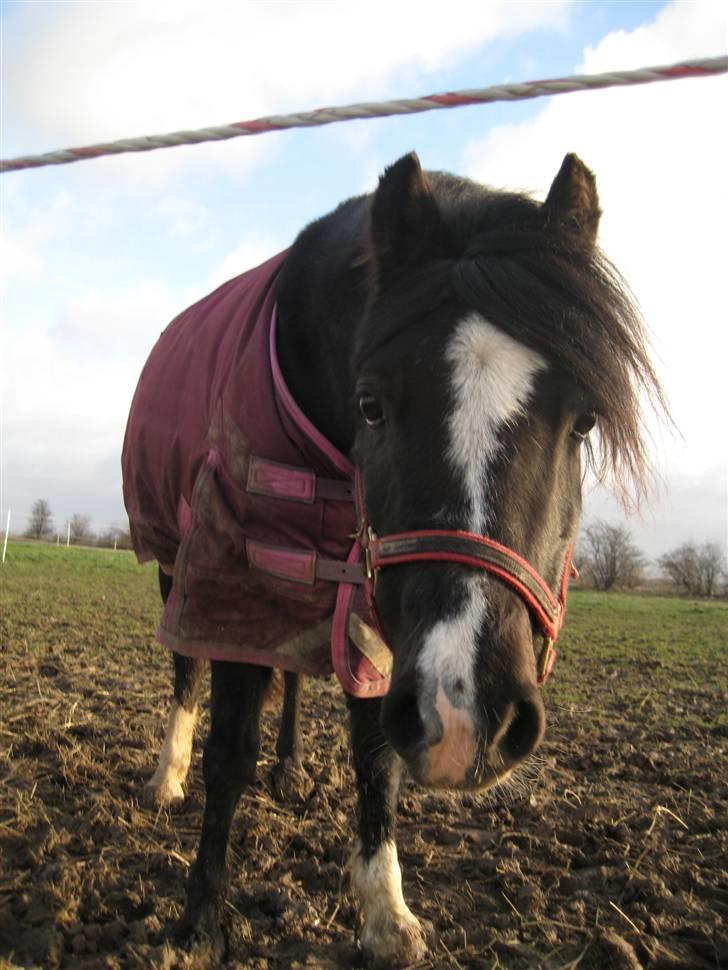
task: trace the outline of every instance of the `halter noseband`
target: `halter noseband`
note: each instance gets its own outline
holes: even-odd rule
[[[360,474],[356,472],[357,509],[360,526],[356,538],[364,553],[365,582],[369,598],[373,602],[377,575],[381,568],[415,562],[454,562],[485,571],[495,576],[519,594],[533,614],[543,634],[543,645],[537,660],[537,682],[541,686],[549,676],[556,658],[555,642],[563,625],[569,577],[578,575],[572,561],[573,545],[567,549],[558,596],[528,562],[511,549],[482,535],[456,530],[418,530],[377,537],[366,518]]]

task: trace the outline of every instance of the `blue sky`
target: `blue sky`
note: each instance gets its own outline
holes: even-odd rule
[[[426,167],[447,169],[488,182],[545,193],[565,151],[576,150],[596,172],[604,207],[602,245],[628,277],[643,307],[681,437],[655,432],[654,461],[665,482],[659,497],[630,527],[650,556],[683,539],[726,541],[726,437],[717,421],[725,412],[726,313],[724,296],[727,154],[724,115],[728,86],[723,78],[448,111],[264,136],[0,176],[2,265],[0,521],[11,507],[14,527],[22,530],[34,499],[48,498],[58,527],[74,512],[90,515],[97,530],[124,519],[118,462],[126,415],[140,369],[157,335],[171,317],[219,283],[288,244],[302,226],[348,196],[372,188],[383,166],[415,147]],[[195,1],[122,3],[7,2],[2,5],[2,155],[6,157],[132,135],[169,131],[342,102],[387,98],[589,71],[643,66],[726,52],[728,15],[724,2],[524,2],[227,4]],[[616,503],[600,490],[587,495],[586,518],[620,516]]]

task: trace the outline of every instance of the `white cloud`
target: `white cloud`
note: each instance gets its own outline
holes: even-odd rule
[[[70,358],[78,357],[80,352],[85,359],[92,361],[95,354],[107,361],[127,357],[138,344],[150,346],[178,308],[178,298],[166,285],[154,280],[144,280],[118,289],[94,287],[72,297],[60,310],[57,320],[49,332],[55,347]]]
[[[184,288],[173,289],[159,279],[139,279],[113,285],[94,284],[83,290],[77,290],[56,306],[45,302],[27,312],[22,319],[5,320],[2,350],[2,483],[6,493],[0,500],[13,508],[15,527],[21,530],[35,498],[51,497],[58,524],[77,510],[94,516],[94,528],[105,528],[112,519],[123,519],[120,486],[119,456],[129,407],[142,366],[162,330],[179,312],[228,279],[263,261],[282,247],[271,237],[251,235],[233,249],[213,271],[191,280]],[[161,217],[194,219],[203,215],[174,199],[161,207]],[[26,237],[43,241],[51,237],[54,218],[44,221],[32,216]],[[33,255],[34,269],[42,268],[44,252]]]
[[[201,297],[211,290],[246,271],[257,266],[283,249],[284,245],[273,236],[262,234],[250,234],[226,256],[207,278],[203,291],[198,295]]]
[[[0,290],[6,287],[12,282],[28,282],[39,278],[43,260],[43,248],[49,243],[59,238],[66,230],[73,213],[73,203],[69,191],[61,189],[57,192],[48,206],[42,209],[37,207],[27,216],[23,225],[17,232],[9,232],[5,225],[0,225]]]
[[[22,442],[32,461],[44,454],[49,461],[59,454],[81,455],[83,451],[93,452],[89,439],[122,425],[141,366],[161,331],[179,309],[178,298],[158,281],[143,281],[135,285],[114,289],[97,287],[73,296],[46,320],[15,329],[14,336],[4,347],[3,397],[8,421],[7,440]],[[84,435],[73,434],[79,421]],[[66,426],[66,434],[59,434],[59,428]]]
[[[633,286],[652,334],[658,365],[683,440],[666,440],[655,460],[669,471],[696,472],[712,461],[726,460],[725,435],[717,442],[715,417],[727,413],[724,372],[728,348],[725,321],[725,268],[728,264],[725,228],[728,215],[725,174],[728,169],[728,138],[724,118],[728,81],[724,78],[672,82],[625,90],[595,92],[554,98],[534,117],[523,123],[497,127],[484,139],[468,145],[464,164],[470,176],[491,183],[546,190],[566,151],[575,150],[596,172],[604,214],[600,238],[603,246]],[[588,72],[663,63],[719,53],[725,44],[728,10],[723,3],[673,3],[659,12],[654,21],[633,31],[612,33],[586,53],[580,69]]]
[[[679,0],[667,5],[658,12],[653,23],[643,25],[630,32],[619,30],[608,35],[594,48],[586,48],[582,69],[584,73],[596,73],[611,69],[618,65],[620,69],[632,69],[671,62],[675,59],[685,60],[691,58],[724,54],[727,43],[728,14],[723,0]]]
[[[71,504],[74,495],[89,501],[57,510],[65,515],[93,508],[92,494],[96,491],[96,506],[115,504],[121,514],[118,463],[126,417],[140,370],[156,338],[179,307],[175,296],[161,283],[151,280],[115,289],[95,287],[69,298],[57,311],[40,310],[38,319],[29,319],[7,331],[3,347],[3,474],[14,513],[28,512],[35,498],[66,493]],[[115,494],[108,493],[108,481],[99,479],[99,461],[113,454],[116,471]]]
[[[179,196],[169,196],[162,199],[156,204],[155,211],[160,220],[173,235],[186,237],[197,236],[207,228],[209,216],[207,207],[196,200]]]

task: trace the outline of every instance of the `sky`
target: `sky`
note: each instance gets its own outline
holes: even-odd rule
[[[23,531],[35,499],[48,500],[58,532],[73,513],[88,515],[96,532],[124,522],[119,458],[128,409],[141,368],[160,331],[177,313],[227,279],[289,245],[301,227],[349,196],[371,190],[385,165],[414,148],[426,168],[448,170],[500,187],[524,189],[543,199],[566,151],[576,151],[596,173],[603,208],[600,243],[629,281],[645,315],[656,365],[672,409],[675,430],[651,421],[651,454],[659,484],[650,502],[628,520],[609,491],[590,484],[585,493],[585,523],[603,518],[627,526],[646,555],[653,558],[684,541],[728,543],[727,328],[726,294],[728,191],[727,81],[726,76],[345,124],[0,175],[0,524],[12,510],[12,530]],[[562,0],[420,3],[225,3],[215,0],[56,2],[4,2],[0,7],[2,56],[1,153],[5,158],[105,140],[197,127],[354,101],[405,97],[513,81],[654,65],[727,53],[728,6],[721,0],[679,2],[573,2]]]

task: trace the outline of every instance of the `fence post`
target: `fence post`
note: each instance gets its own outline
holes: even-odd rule
[[[8,511],[6,528],[3,546],[2,557],[2,563],[4,563],[6,559],[6,553],[8,541],[11,516],[11,510],[9,509]]]

